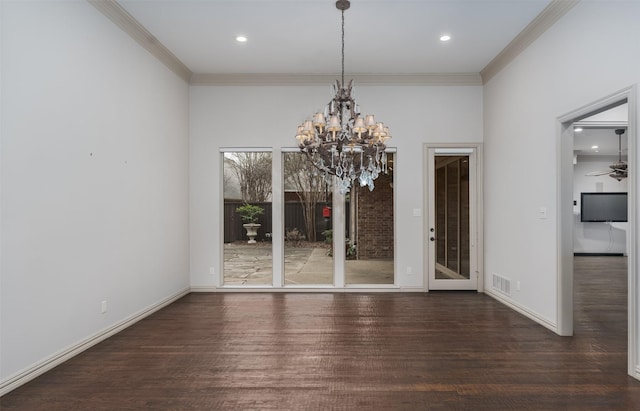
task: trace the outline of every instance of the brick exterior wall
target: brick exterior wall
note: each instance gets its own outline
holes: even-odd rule
[[[394,222],[393,199],[393,188],[391,184],[393,180],[392,171],[388,174],[381,174],[375,181],[375,187],[372,192],[366,187],[358,187],[357,222],[357,259],[394,259]]]

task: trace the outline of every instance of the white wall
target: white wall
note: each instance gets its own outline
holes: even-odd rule
[[[487,278],[494,272],[521,282],[521,291],[512,293],[512,302],[551,324],[558,323],[557,298],[558,265],[557,220],[557,118],[636,83],[640,80],[640,2],[630,1],[609,2],[601,1],[582,1],[484,86],[485,168],[485,266]],[[548,207],[548,219],[539,219],[539,207]]]
[[[188,288],[188,86],[85,1],[2,2],[2,133],[1,362],[0,377],[3,383],[52,358],[62,351]],[[102,300],[108,301],[108,312],[101,314]]]
[[[574,253],[618,253],[627,254],[627,237],[628,223],[624,222],[607,223],[603,222],[580,222],[581,198],[581,192],[627,192],[627,178],[619,181],[606,175],[600,176],[586,176],[587,173],[600,170],[608,170],[610,164],[617,160],[617,156],[578,156],[578,160],[574,167],[574,192],[573,197],[576,202],[574,209]]]
[[[298,124],[324,106],[330,98],[329,85],[317,86],[248,86],[244,87],[206,86],[191,86],[190,154],[191,282],[193,287],[209,288],[218,284],[221,250],[221,173],[219,148],[224,147],[264,147],[279,150],[283,147],[295,147],[295,131]],[[396,238],[397,284],[403,287],[424,287],[424,278],[422,217],[412,217],[412,209],[423,207],[424,177],[423,158],[425,142],[482,142],[482,90],[480,86],[441,87],[435,86],[356,86],[353,93],[364,114],[371,113],[390,127],[394,137],[388,145],[397,148],[397,162],[394,170],[396,194]],[[407,267],[412,267],[413,275],[406,275]],[[216,274],[210,275],[210,267],[214,268]]]

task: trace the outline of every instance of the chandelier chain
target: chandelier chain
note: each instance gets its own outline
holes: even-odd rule
[[[344,14],[344,10],[341,10],[342,18],[342,37],[341,48],[342,52],[341,57],[342,61],[341,72],[342,85],[344,88],[345,80],[344,82],[345,62],[345,31]]]

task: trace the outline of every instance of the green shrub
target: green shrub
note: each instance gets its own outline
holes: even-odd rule
[[[324,241],[327,244],[332,244],[333,240],[333,230],[329,229],[330,230],[326,230],[321,233],[325,238]]]
[[[258,217],[264,213],[264,211],[262,207],[245,203],[245,204],[235,209],[237,213],[239,213],[243,221],[248,224],[254,224],[258,223]]]

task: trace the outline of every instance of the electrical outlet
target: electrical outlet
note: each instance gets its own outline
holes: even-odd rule
[[[539,210],[539,218],[542,219],[547,219],[547,208],[545,207],[540,207]]]
[[[412,267],[407,267],[406,270],[406,274],[409,275],[413,275]]]
[[[101,313],[103,314],[107,312],[107,301],[105,300],[104,299],[101,303]]]
[[[215,269],[212,265],[209,269],[209,274],[211,275],[215,275]]]

